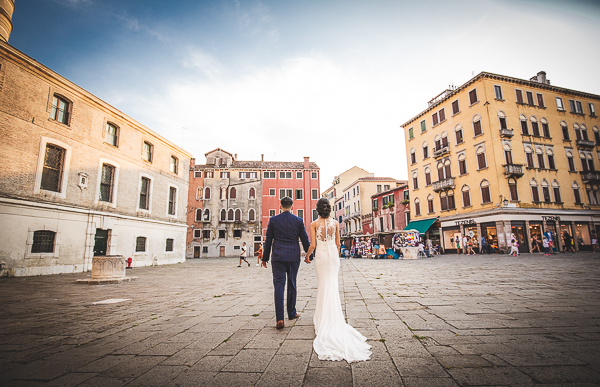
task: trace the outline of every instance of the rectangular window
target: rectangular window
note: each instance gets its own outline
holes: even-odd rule
[[[69,104],[66,100],[56,96],[53,96],[52,104],[50,114],[50,118],[55,120],[63,124],[68,125],[69,121]]]
[[[61,192],[62,186],[63,174],[66,150],[53,144],[46,144],[44,163],[43,168],[40,188],[44,190],[56,192]]]
[[[303,189],[296,189],[295,191],[296,195],[295,193],[295,199],[298,200],[303,200]]]
[[[562,111],[564,111],[565,110],[562,98],[560,97],[556,97],[557,110]]]
[[[116,126],[110,123],[107,123],[106,127],[105,142],[113,146],[117,147],[118,145],[118,130]]]
[[[146,178],[147,177],[142,177],[141,180],[141,184],[139,202],[139,208],[145,210],[149,210],[149,201],[150,183],[151,183],[150,179]]]
[[[543,198],[545,203],[550,203],[551,201],[549,187],[542,187]]]
[[[536,121],[532,121],[531,123],[532,131],[533,136],[538,137],[540,136],[539,126],[537,122]]]
[[[549,138],[550,138],[549,126],[548,123],[542,122],[542,130],[544,137]]]
[[[429,158],[428,157],[428,147],[426,146],[424,147],[423,148],[423,159]]]
[[[459,160],[459,169],[460,175],[463,175],[467,173],[466,166],[466,159],[461,159],[463,160]]]
[[[384,185],[384,191],[386,191],[390,189],[390,185]]]
[[[220,178],[230,178],[230,172],[228,171],[221,171],[220,174]]]
[[[413,128],[409,128],[408,131],[409,139],[413,139],[414,137],[414,132]]]
[[[202,178],[202,171],[194,171],[194,178]]]
[[[107,164],[103,164],[102,166],[100,186],[99,200],[112,203],[113,201],[113,189],[114,183],[115,167],[111,165]]]
[[[575,204],[581,204],[581,200],[579,188],[574,188],[573,191],[575,202]]]
[[[205,177],[206,178],[214,178],[214,171],[207,171],[204,173]]]
[[[169,195],[168,214],[171,215],[175,215],[176,213],[176,209],[177,189],[174,187],[169,187]]]
[[[590,115],[592,117],[596,117],[595,108],[593,103],[588,103],[589,116]]]
[[[553,189],[555,198],[555,202],[558,203],[562,203],[561,197],[560,195],[560,191],[559,187],[554,187]]]
[[[548,163],[549,169],[554,170],[556,169],[555,163],[553,155],[548,154]]]
[[[313,189],[311,190],[312,194],[312,200],[318,200],[319,198],[318,191],[317,189]]]
[[[311,179],[318,179],[318,172],[311,172]]]
[[[204,240],[209,240],[211,236],[211,230],[207,230],[209,229],[206,230],[202,230],[202,236]],[[206,252],[208,252],[207,250]]]
[[[438,114],[437,112],[433,114],[432,115],[432,125],[435,126],[438,124]]]
[[[239,175],[240,175],[240,179],[252,178],[253,179],[257,178],[257,172],[240,172]]]
[[[522,132],[523,135],[529,135],[529,132],[527,122],[526,120],[521,120],[521,124]]]
[[[316,209],[313,209],[312,212],[312,221],[314,221],[318,219],[318,214]]]
[[[421,133],[425,132],[426,130],[426,121],[424,120],[420,122],[421,129]]]
[[[445,109],[442,108],[439,112],[439,121],[440,123],[445,121]]]
[[[226,235],[226,230],[218,230],[219,232],[219,234],[218,238],[221,239],[225,239]]]
[[[194,238],[196,238],[196,239],[201,237],[202,235],[202,230],[198,229],[195,229],[194,232]]]
[[[292,190],[290,189],[280,189],[279,192],[279,199],[281,199],[287,196],[288,197],[292,198]]]
[[[374,210],[378,209],[378,199],[376,198],[374,199],[372,199],[372,203],[373,207]]]
[[[152,162],[153,154],[153,145],[148,142],[144,142],[143,145],[143,158],[148,162]]]
[[[454,115],[460,112],[459,104],[458,100],[456,100],[452,102],[452,109],[453,115]]]
[[[473,123],[474,132],[474,136],[478,136],[482,134],[481,121],[479,120]]]
[[[469,97],[470,105],[472,105],[477,102],[478,102],[477,91],[478,90],[474,89],[469,92]]]
[[[420,216],[420,204],[419,202],[415,202],[414,204],[415,208],[415,214],[416,216]]]
[[[527,103],[528,105],[532,106],[536,105],[534,103],[533,93],[529,91],[526,91]]]
[[[292,172],[290,171],[280,171],[279,174],[279,178],[282,179],[291,179],[292,177]]]
[[[296,179],[302,179],[303,177],[303,172],[301,171],[297,171],[296,174]]]
[[[301,218],[302,219],[304,219],[304,210],[300,209],[298,210],[297,211],[297,216]]]
[[[527,167],[530,168],[534,168],[533,154],[530,152],[526,152],[526,159]]]
[[[538,93],[536,95],[537,97],[538,105],[540,108],[544,108],[545,107],[544,103],[544,99],[542,94]]]
[[[506,118],[504,117],[499,117],[500,129],[507,129],[507,125]]]
[[[145,252],[146,250],[146,238],[141,236],[136,238],[136,247],[135,251],[138,252]]]
[[[269,191],[269,196],[276,196],[276,189],[274,188],[270,188]]]
[[[264,172],[263,173],[263,178],[266,179],[275,179],[276,177],[275,171],[266,171]]]
[[[270,210],[269,211],[269,216],[272,217],[276,215],[276,210],[272,209]]]
[[[537,154],[538,162],[538,168],[542,169],[546,169],[545,168],[544,156],[543,153],[539,153]]]
[[[171,156],[170,161],[170,172],[176,174],[178,173],[178,160],[175,156]]]
[[[523,97],[522,90],[516,89],[515,90],[516,98],[516,102],[519,104],[523,104]]]
[[[238,239],[242,237],[242,230],[238,229],[237,229],[233,231],[233,236],[234,238],[238,238]]]
[[[579,101],[575,101],[576,107],[576,112],[579,114],[583,114],[583,112],[582,103]]]
[[[460,144],[464,141],[462,132],[462,128],[457,130],[456,129],[455,135],[456,133],[456,144]]]
[[[174,251],[173,250],[173,245],[174,239],[170,238],[166,239],[166,247],[165,251],[170,252]]]
[[[378,184],[377,186],[376,184],[376,189],[377,193],[383,192],[382,191],[382,186]]]
[[[485,152],[484,154],[483,152],[477,155],[478,166],[478,169],[482,169],[486,168]]]
[[[539,193],[538,188],[537,186],[533,186],[531,187],[532,193],[532,201],[535,203],[540,201],[539,198]]]
[[[491,201],[490,191],[489,186],[486,186],[481,188],[482,198],[482,202],[485,203],[490,203]]]
[[[56,233],[52,231],[46,230],[41,230],[33,232],[33,241],[31,249],[31,253],[53,253],[54,251],[55,237]]]
[[[462,192],[463,198],[463,203],[464,207],[469,207],[471,206],[470,199],[470,191],[468,190],[466,190]]]
[[[503,100],[502,90],[501,86],[497,85],[494,85],[495,99],[499,100]]]
[[[575,101],[573,100],[569,100],[570,112],[572,113],[576,113]]]

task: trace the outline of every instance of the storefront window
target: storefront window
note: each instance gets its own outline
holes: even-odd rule
[[[460,241],[461,236],[460,229],[444,229],[443,232],[444,249],[448,250],[449,249],[453,249],[462,248],[462,241]],[[458,242],[458,247],[456,246]]]
[[[575,234],[579,245],[590,245],[591,243],[589,232],[588,224],[586,223],[576,223],[575,226]]]
[[[513,224],[511,227],[511,231],[515,236],[517,240],[518,245],[519,245],[518,249],[520,253],[525,253],[529,252],[528,244],[526,238],[524,225],[517,225]]]
[[[529,226],[529,236],[530,238],[535,238],[536,243],[539,245],[540,251],[543,249],[542,244],[542,224],[540,223],[535,223],[531,222]],[[535,248],[534,244],[533,239],[532,240],[532,248]]]
[[[490,225],[488,226],[482,226],[481,229],[482,233],[490,247],[490,252],[495,252],[498,247],[498,243],[497,232],[495,225]]]
[[[475,248],[479,246],[479,242],[478,237],[477,227],[476,226],[474,227],[465,227],[464,231],[465,231],[466,236],[468,236],[472,238],[473,248]]]

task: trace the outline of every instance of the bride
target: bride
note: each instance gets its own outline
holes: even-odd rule
[[[339,294],[338,277],[340,266],[339,252],[340,248],[339,227],[337,222],[329,217],[332,208],[326,198],[321,198],[317,203],[318,219],[311,223],[311,244],[306,256],[305,261],[310,264],[310,254],[315,251],[315,263],[318,285],[316,308],[313,319],[316,337],[313,343],[313,347],[320,360],[328,360],[339,361],[344,359],[348,362],[365,361],[371,356],[370,345],[366,343],[366,338],[354,328],[345,322]]]

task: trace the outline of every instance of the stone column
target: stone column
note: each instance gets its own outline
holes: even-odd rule
[[[498,241],[498,248],[501,249],[506,249],[507,247],[507,242],[505,237],[504,222],[500,221],[496,221],[496,234]],[[502,237],[499,236],[502,235]]]
[[[576,253],[577,252],[579,252],[579,246],[578,241],[576,237],[576,235],[575,222],[572,221],[570,222],[571,226],[572,237]]]
[[[461,238],[460,243],[462,253],[465,254],[466,252],[466,247],[465,247],[463,242],[464,240],[465,233],[464,229],[464,225],[461,224],[460,227]],[[457,254],[459,253],[457,250]]]
[[[439,233],[440,231],[440,246],[443,251],[445,251],[446,248],[444,242],[443,228],[440,225]]]
[[[525,222],[525,228],[524,232],[526,240],[527,245],[528,243],[529,248],[529,252],[533,251],[532,250],[531,236],[530,233],[529,222],[527,219]]]
[[[560,225],[560,221],[556,221],[555,223],[556,227],[556,236],[555,234],[556,241],[553,242],[558,246],[557,251],[558,252],[564,251],[563,250],[563,243],[561,229]]]
[[[482,236],[481,227],[480,223],[477,223],[477,244],[479,247],[480,254],[482,253],[482,249],[481,240]]]

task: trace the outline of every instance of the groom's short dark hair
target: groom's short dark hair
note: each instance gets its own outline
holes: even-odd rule
[[[280,202],[282,208],[285,209],[290,209],[293,205],[293,199],[287,196],[285,197],[283,197]]]

